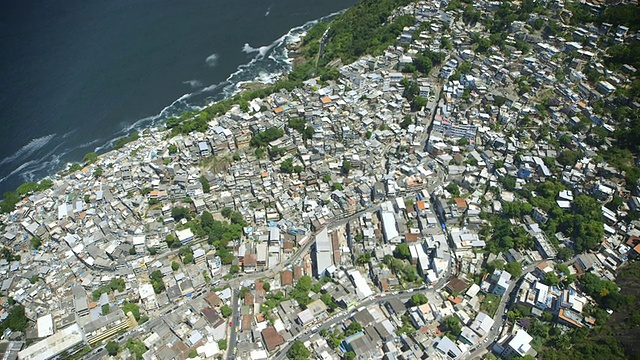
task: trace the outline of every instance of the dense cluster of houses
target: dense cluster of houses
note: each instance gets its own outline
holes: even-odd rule
[[[578,128],[584,120],[611,133],[616,125],[612,117],[594,109],[594,101],[608,99],[637,70],[627,64],[617,73],[605,69],[597,42],[603,38],[621,44],[639,37],[622,26],[561,26],[572,38],[545,36],[531,27],[540,14],[525,22],[515,22],[509,27],[505,53],[495,46],[476,54],[473,37],[486,30],[480,24],[466,26],[440,1],[421,1],[397,10],[417,17],[416,26],[405,29],[396,44],[377,57],[368,56],[341,67],[338,81],[307,80],[303,87],[252,100],[246,110],[238,106],[210,121],[206,132],[168,137],[170,130],[148,129],[138,139],[102,156],[79,171],[54,175],[52,188],[25,197],[11,213],[1,215],[3,243],[8,254],[0,262],[1,292],[25,308],[26,316],[38,325],[21,334],[5,332],[5,339],[35,343],[21,352],[21,358],[76,352],[139,327],[149,358],[168,359],[184,357],[192,350],[205,359],[221,352],[220,345],[237,326],[237,355],[260,360],[302,336],[318,358],[331,359],[351,350],[360,358],[460,358],[480,347],[502,314],[487,314],[479,309],[487,293],[503,298],[517,283],[508,271],[497,269],[476,285],[453,274],[481,274],[486,259],[481,251],[487,243],[479,235],[483,212],[501,214],[506,203],[523,200],[499,180],[508,176],[515,179],[514,189],[556,178],[569,188],[557,194],[558,207],[569,210],[575,196],[586,193],[604,203],[619,195],[625,202],[615,210],[602,206],[605,235],[598,252],[579,254],[570,268],[573,275],[591,271],[608,280],[615,279],[616,269],[640,251],[640,222],[621,223],[624,213],[639,211],[640,201],[625,187],[623,175],[597,157],[597,149]],[[515,303],[530,308],[533,316],[552,311],[557,322],[569,326],[592,326],[594,320],[581,312],[590,300],[573,285],[563,289],[543,283],[560,246],[572,246],[571,238],[558,232],[552,242],[540,227],[550,216],[539,208],[512,224],[525,227],[536,248],[500,254],[508,261],[539,265],[518,283]],[[248,221],[241,238],[228,244],[234,261],[225,265],[212,246],[171,212],[180,205],[197,214],[232,208]],[[382,262],[401,242],[409,245],[409,262],[428,286],[439,288],[452,278],[441,295],[426,289],[430,302],[414,307],[394,296],[374,302],[376,293],[393,294],[407,285]],[[437,76],[413,79],[428,104],[416,113],[403,95],[402,80],[412,76],[401,72],[420,53],[427,50],[446,54]],[[280,301],[267,318],[261,308],[268,294],[281,289],[287,294],[304,275],[332,278],[303,310],[292,300]],[[234,264],[247,276],[277,268],[266,292],[263,281],[245,280],[239,319],[226,320],[221,307],[234,306],[232,292],[220,279],[228,278]],[[349,320],[340,324],[345,330],[353,320],[364,329],[345,338],[337,350],[313,329],[335,318],[320,297],[326,293]],[[534,354],[529,333],[517,324],[503,331],[494,350],[505,358]],[[544,139],[544,132],[570,139],[564,146],[581,154],[574,165],[560,166],[555,159],[561,149]],[[283,129],[283,135],[256,152],[250,140],[271,128]],[[440,333],[442,320],[453,315],[464,325],[456,340]],[[190,250],[194,262],[171,268],[178,252],[169,247],[173,242]],[[122,310],[125,303],[136,303],[150,320],[144,323]],[[306,138],[289,124],[301,120],[314,131]],[[290,263],[297,249],[313,240],[312,252]],[[405,316],[418,332],[396,335]],[[483,13],[495,10],[496,2],[479,2],[473,6]],[[587,81],[587,67],[601,76],[595,85]],[[518,50],[515,43],[525,42],[534,52]],[[549,1],[549,7],[562,10],[562,1]],[[156,291],[157,279],[158,272],[166,291]],[[547,101],[542,110],[538,105],[543,96]],[[369,305],[347,312],[365,301]],[[117,278],[125,284],[112,286]]]

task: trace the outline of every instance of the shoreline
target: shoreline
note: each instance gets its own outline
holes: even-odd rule
[[[271,72],[273,83],[259,81],[257,74],[252,81],[239,81],[232,85],[237,89],[229,94],[224,94],[222,98],[197,107],[196,114],[220,102],[225,101],[249,91],[265,89],[273,85],[284,78],[306,59],[297,52],[307,31],[318,23],[342,14],[347,8],[309,21],[301,25],[292,27],[289,31],[273,42],[273,48],[281,41],[286,53],[289,70],[279,74]],[[116,150],[114,144],[136,132],[141,134],[151,129],[163,130],[167,119],[180,115],[169,116],[162,114],[185,96],[184,95],[163,108],[159,113],[148,117],[148,118],[159,117],[158,120],[139,128],[135,127],[135,123],[146,119],[139,119],[129,126],[132,128],[123,135],[110,138],[105,144],[86,153],[82,156],[96,152],[100,158]],[[69,175],[69,171],[72,166],[79,165],[81,169],[91,164],[79,160],[75,161],[60,162],[55,168],[51,168],[47,173],[32,180],[23,181],[20,174],[16,174],[19,180],[17,185],[13,190],[7,189],[7,193],[17,193],[20,186],[30,183],[39,183],[44,180]],[[212,84],[207,87],[213,87],[228,82],[236,74],[242,71],[244,67],[250,66],[255,60],[255,58],[246,63],[239,65],[237,70],[219,84]],[[294,31],[303,29],[308,25],[312,25],[304,31],[304,35],[296,37]],[[287,36],[294,36],[296,41],[287,42]]]

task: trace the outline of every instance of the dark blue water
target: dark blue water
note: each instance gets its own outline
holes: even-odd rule
[[[287,71],[289,67],[285,46],[305,29],[298,27],[353,5],[357,0],[162,0],[158,1],[124,0],[87,1],[73,0],[4,0],[0,6],[0,194],[16,188],[21,182],[37,180],[62,168],[69,162],[79,162],[87,152],[108,150],[115,138],[157,123],[169,116],[219,100],[235,92],[239,82],[256,80],[273,81],[272,75]]]

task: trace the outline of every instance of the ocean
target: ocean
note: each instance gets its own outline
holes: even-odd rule
[[[12,190],[25,181],[36,181],[65,167],[68,162],[80,162],[88,152],[103,153],[111,148],[115,139],[160,123],[167,118],[231,96],[242,82],[259,81],[269,83],[291,68],[285,44],[295,41],[314,23],[353,5],[357,0],[236,0],[232,1],[214,0],[4,0],[0,13],[0,194]]]

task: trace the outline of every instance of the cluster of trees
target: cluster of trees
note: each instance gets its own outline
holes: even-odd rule
[[[412,64],[406,65],[402,70],[402,72],[409,73],[418,72],[425,75],[428,75],[433,67],[441,64],[444,58],[444,54],[440,52],[435,52],[430,50],[426,50],[419,54],[412,60]]]
[[[127,144],[131,142],[135,141],[139,139],[139,135],[138,132],[134,132],[129,135],[124,137],[122,137],[116,140],[113,146],[114,149],[119,149],[123,147]],[[97,159],[97,154],[95,156]]]
[[[181,257],[183,264],[186,264],[195,263],[195,260],[193,255],[193,251],[190,246],[185,246],[180,248],[179,253]],[[173,265],[172,263],[172,267],[173,269]]]
[[[303,170],[302,166],[298,165],[293,165],[294,159],[290,157],[281,162],[280,169],[283,173],[291,174],[294,173],[298,174],[302,172]]]
[[[522,226],[512,226],[508,218],[497,215],[490,215],[489,218],[491,225],[490,227],[486,226],[481,229],[481,234],[486,240],[487,249],[492,253],[506,252],[510,249],[516,249],[520,250],[533,248],[534,244],[533,239]]]
[[[427,105],[428,103],[427,99],[419,95],[419,89],[418,85],[414,82],[406,78],[401,80],[401,83],[404,87],[403,95],[409,102],[411,106],[411,111],[416,111]]]
[[[52,187],[53,181],[49,179],[45,179],[39,182],[27,182],[22,184],[13,192],[4,192],[3,199],[0,203],[0,213],[7,213],[15,210],[15,204],[23,198],[36,192],[43,191],[48,189]]]
[[[123,303],[123,307],[122,309],[125,314],[128,314],[130,311],[136,320],[140,320],[141,318],[139,307],[137,304],[129,302],[125,302]]]
[[[162,274],[160,270],[156,270],[151,273],[149,277],[155,293],[159,294],[165,290],[165,283],[164,283]]]
[[[24,331],[28,324],[28,319],[25,314],[25,308],[21,305],[17,304],[12,306],[9,310],[8,315],[0,324],[0,333],[4,333],[5,329],[10,329],[13,331]]]
[[[311,352],[301,341],[297,340],[291,346],[287,352],[287,358],[293,360],[305,360],[310,358]]]
[[[100,287],[92,292],[93,301],[97,301],[103,293],[109,293],[112,291],[116,291],[123,292],[125,289],[125,281],[119,278],[115,278],[110,281],[110,283]]]
[[[420,277],[417,272],[416,267],[407,262],[389,255],[385,255],[382,262],[386,265],[403,280],[409,282],[416,282],[420,280]]]
[[[202,186],[204,194],[205,193],[210,193],[210,184],[209,182],[205,176],[201,176],[200,175],[199,180]]]
[[[303,140],[311,139],[314,133],[314,128],[303,119],[301,118],[293,118],[288,121],[288,127],[294,129],[299,132],[302,136]]]
[[[452,335],[458,337],[456,336],[460,335],[462,329],[459,318],[455,316],[449,316],[443,320],[441,325],[442,325],[444,331]]]
[[[309,296],[309,291],[311,290],[311,286],[312,280],[310,276],[305,275],[300,278],[290,293],[291,298],[295,299],[302,307],[306,306],[312,300]]]
[[[247,225],[242,214],[229,208],[223,208],[220,213],[231,222],[216,220],[210,212],[204,211],[199,219],[186,208],[177,207],[171,210],[174,217],[190,219],[185,226],[190,228],[196,237],[200,237],[207,236],[209,243],[213,245],[216,250],[216,254],[220,257],[223,264],[231,264],[234,258],[233,254],[228,247],[228,242],[241,238],[243,227]],[[181,245],[174,235],[170,235],[165,239],[169,247],[178,247]],[[192,256],[189,257],[188,251],[184,250],[183,262],[188,263],[193,261]]]
[[[263,131],[257,133],[251,138],[250,145],[254,147],[262,147],[266,146],[271,142],[283,136],[285,131],[276,127],[271,127]]]
[[[355,5],[331,22],[328,34],[328,40],[324,48],[324,52],[321,62],[321,66],[339,57],[343,63],[349,63],[366,54],[378,55],[390,45],[394,44],[396,39],[401,34],[403,27],[414,25],[415,20],[412,16],[404,15],[388,21],[393,10],[400,6],[406,5],[411,1],[405,0],[364,0]],[[314,37],[309,36],[309,45],[313,42],[319,42],[323,33],[318,30],[313,32]]]
[[[575,197],[570,210],[566,211],[559,207],[555,200],[559,192],[565,190],[564,185],[557,181],[549,180],[535,185],[527,183],[519,193],[533,206],[541,209],[547,213],[549,220],[541,226],[547,233],[553,235],[560,230],[574,241],[574,250],[579,253],[597,247],[600,243],[604,233],[604,224],[600,206],[597,201],[588,195],[582,194]],[[521,205],[510,205],[508,209],[512,214],[523,213],[530,208],[523,204]],[[553,242],[555,237],[549,235],[549,239]],[[500,220],[496,218],[496,223],[500,224]]]
[[[209,243],[213,245],[216,250],[216,254],[220,257],[223,264],[229,264],[233,261],[234,257],[228,246],[228,242],[239,239],[242,235],[242,230],[247,224],[241,214],[228,208],[224,208],[221,212],[224,217],[230,220],[230,222],[215,220],[210,212],[204,211],[200,219],[200,226],[196,228],[195,234],[208,235]]]
[[[126,346],[125,346],[131,353],[135,355],[135,359],[138,360],[143,360],[143,354],[148,350],[142,341],[138,339],[129,338],[127,341]]]
[[[626,299],[619,293],[619,289],[616,283],[609,281],[600,279],[598,276],[592,273],[586,273],[578,279],[582,288],[586,293],[597,301],[601,307],[616,310],[621,306],[625,304]]]
[[[427,303],[428,302],[428,298],[424,294],[420,293],[418,293],[411,296],[410,301],[411,306],[419,306]]]

